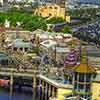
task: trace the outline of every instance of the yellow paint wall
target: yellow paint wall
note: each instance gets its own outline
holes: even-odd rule
[[[61,8],[60,6],[55,4],[56,5],[48,4],[44,6],[40,6],[38,10],[38,15],[41,15],[43,17],[47,17],[51,14],[52,17],[60,17],[65,18],[65,8]]]
[[[100,83],[94,82],[93,81],[91,89],[92,95],[92,100],[100,100]]]
[[[69,94],[72,93],[72,90],[70,89],[58,88],[57,91],[57,100],[64,100],[64,97]]]
[[[47,4],[42,6],[41,6],[35,11],[37,12],[33,13],[43,17],[50,17],[50,18],[55,17],[60,17],[64,19],[68,22],[70,22],[70,16],[66,16],[65,13],[65,8],[63,8],[56,4]],[[55,10],[55,8],[56,8],[56,9]],[[50,16],[50,15],[51,15],[52,16]]]
[[[66,16],[65,20],[70,23],[70,19],[71,21],[70,17],[71,16]]]

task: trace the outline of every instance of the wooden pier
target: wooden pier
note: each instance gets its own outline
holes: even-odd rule
[[[37,70],[31,70],[33,69],[28,70],[30,69],[24,70],[25,69],[19,70],[15,68],[10,68],[6,67],[8,68],[0,68],[0,76],[9,77],[10,79],[9,78],[10,82],[9,84],[10,90],[10,98],[8,99],[13,100],[11,98],[13,94],[13,90],[14,78],[17,77],[23,77],[23,78],[27,77],[32,78],[32,85],[33,93],[33,97],[34,99],[32,100],[35,100],[35,95],[36,95],[34,91],[35,91],[34,88],[37,87],[36,81],[36,77],[38,76],[36,76],[38,72]],[[19,81],[20,81],[20,80],[19,79]],[[30,84],[31,84],[31,83],[30,82]]]
[[[33,82],[29,82],[29,80],[27,80],[28,84],[30,84],[32,89],[33,94],[32,98],[33,96],[33,100],[49,100],[50,97],[55,97],[59,100],[63,100],[64,99],[64,95],[68,94],[72,94],[72,90],[73,86],[69,84],[65,84],[54,81],[56,80],[50,79],[47,77],[43,75],[41,75],[37,72],[39,71],[34,69],[32,70],[33,69],[22,70],[18,70],[15,68],[0,68],[0,76],[5,76],[9,77],[10,82],[9,85],[10,96],[9,100],[13,100],[12,97],[14,89],[13,86],[14,88],[14,80],[16,80],[17,82],[19,81],[20,82],[21,82],[21,79],[19,78],[18,81],[17,80],[14,78],[19,77],[21,77],[22,79],[28,77],[30,79],[31,77],[32,81]],[[23,83],[21,86],[24,86]],[[20,84],[19,85],[20,88]]]

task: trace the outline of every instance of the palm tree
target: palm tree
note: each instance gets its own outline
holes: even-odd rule
[[[0,36],[0,46],[3,51],[5,48],[5,43],[6,45],[5,40],[6,38],[5,33],[1,33]]]

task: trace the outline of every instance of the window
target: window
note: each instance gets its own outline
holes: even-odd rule
[[[25,48],[25,52],[28,51],[28,48]]]
[[[79,82],[84,82],[84,75],[85,74],[81,73],[79,75]]]
[[[77,80],[77,77],[78,73],[75,73],[74,78],[75,76],[75,80]]]
[[[55,7],[55,9],[58,9],[58,7]]]
[[[87,75],[86,78],[86,82],[90,82],[91,76],[91,74],[85,74]]]
[[[49,8],[52,9],[51,5]]]
[[[52,16],[51,12],[50,14],[49,12],[49,16]]]
[[[17,48],[15,47],[12,49],[15,51],[17,51]]]
[[[78,84],[79,89],[84,89],[84,84]]]
[[[77,83],[75,81],[74,89],[77,89]]]
[[[90,84],[86,84],[86,92],[90,92]]]
[[[41,12],[40,15],[41,16],[42,16]]]
[[[44,8],[47,9],[47,7]]]
[[[23,49],[24,48],[20,48],[21,52]]]

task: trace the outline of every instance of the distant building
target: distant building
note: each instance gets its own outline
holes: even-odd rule
[[[68,1],[71,5],[82,4],[89,4],[96,5],[100,5],[100,0],[68,0]]]
[[[50,3],[54,3],[58,5],[59,5],[64,8],[65,6],[65,4],[66,0],[40,0],[41,2]]]
[[[32,44],[29,42],[25,42],[21,39],[17,39],[15,40],[14,40],[11,46],[12,51],[15,52],[26,52],[32,48]]]
[[[91,6],[89,7],[94,6],[95,7],[99,5],[100,5],[100,0],[67,0],[68,6],[71,8],[78,6],[79,8],[79,5],[83,6],[84,4],[84,8],[86,6]]]
[[[77,0],[82,4],[82,3],[85,4],[100,4],[100,0]]]
[[[91,84],[95,71],[94,67],[88,65],[87,59],[85,51],[82,51],[81,57],[82,55],[81,60],[81,61],[79,65],[75,66],[73,70],[74,72],[73,77],[74,75],[73,79],[74,79],[73,83],[74,81],[74,95],[78,96],[79,95],[81,97],[86,98],[84,99],[91,98]]]
[[[3,0],[0,0],[0,6],[4,5],[3,4]]]
[[[38,15],[44,17],[52,18],[53,17],[60,17],[64,19],[68,22],[70,22],[70,16],[66,16],[65,11],[66,13],[66,6],[65,8],[66,2],[66,0],[41,0],[37,2],[41,2],[39,3],[40,5],[39,6],[34,13],[34,15]]]
[[[60,17],[64,18],[65,16],[65,9],[60,7],[59,5],[55,4],[45,4],[47,5],[40,6],[38,10],[37,14],[43,17]]]
[[[0,0],[0,3],[1,7],[6,8],[8,8],[8,0]]]

